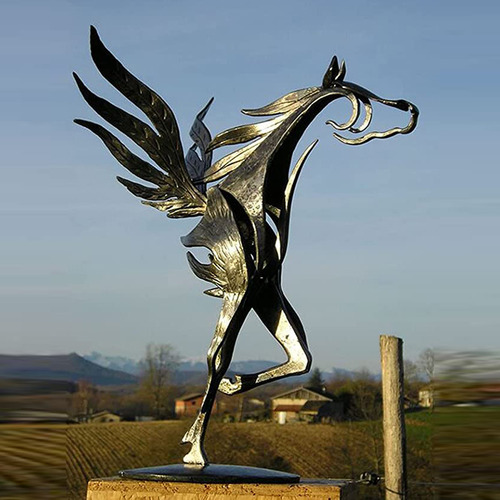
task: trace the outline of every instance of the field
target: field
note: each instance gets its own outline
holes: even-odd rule
[[[12,465],[5,475],[0,471],[4,487],[0,498],[22,499],[35,497],[34,485],[38,485],[35,498],[60,498],[83,499],[88,478],[115,475],[119,469],[180,462],[185,449],[178,444],[190,422],[177,421],[143,423],[95,424],[68,426],[0,426],[0,451],[5,460],[11,460]],[[319,425],[291,424],[282,427],[276,424],[256,423],[233,424],[213,422],[207,440],[207,450],[213,462],[259,466],[294,472],[306,477],[357,477],[362,471],[372,471],[381,465],[380,425],[358,424]],[[64,496],[65,489],[61,466],[65,457],[69,496]],[[425,433],[425,425],[418,424],[418,437]],[[378,491],[373,490],[373,498],[379,498]]]
[[[330,426],[289,425],[286,429],[275,424],[222,424],[214,423],[207,440],[207,452],[213,462],[258,466],[296,472],[306,477],[332,477],[345,476],[345,472],[336,470],[335,463],[342,459],[343,453],[336,442],[334,428]],[[185,422],[165,422],[165,423],[109,425],[104,427],[88,426],[69,430],[68,442],[71,449],[82,451],[69,461],[70,468],[69,475],[72,479],[69,485],[74,498],[82,498],[89,470],[93,476],[107,476],[115,474],[121,468],[127,468],[181,462],[185,449],[178,444],[186,428]],[[105,446],[99,448],[99,453],[94,453],[99,442],[104,442]],[[95,450],[89,455],[90,449]]]
[[[227,463],[272,468],[297,473],[304,477],[358,477],[361,472],[372,471],[381,466],[380,454],[382,450],[378,425],[369,429],[367,424],[312,425],[302,424],[291,424],[284,426],[267,423],[257,423],[225,424],[214,422],[207,439],[207,451],[212,462]],[[74,498],[82,498],[88,478],[114,475],[119,469],[181,462],[185,449],[178,444],[189,422],[159,422],[147,424],[131,423],[78,426],[68,430],[68,448],[74,452],[68,459],[69,488]],[[378,498],[378,492],[373,491],[373,498]]]
[[[440,498],[458,498],[470,500],[483,499],[500,499],[500,426],[499,422],[500,414],[500,408],[496,407],[472,408],[450,408],[439,412],[433,416],[434,427],[440,432],[435,432],[434,447],[434,466],[439,475],[438,480],[444,482],[454,484],[456,488],[444,487],[440,488]],[[478,485],[473,488],[456,489],[465,483]],[[460,498],[456,495],[460,490]]]
[[[86,484],[89,478],[115,475],[119,469],[181,462],[185,449],[178,444],[189,423],[184,421],[94,424],[68,426],[0,426],[0,499],[57,498],[84,499]],[[380,423],[367,422],[326,425],[251,423],[225,423],[213,422],[207,438],[207,450],[212,462],[259,466],[295,472],[304,477],[356,478],[364,471],[383,471]],[[498,448],[500,433],[489,430],[482,442],[479,435],[498,415],[498,410],[489,413],[486,409],[459,409],[407,415],[408,465],[412,499],[435,499],[435,492],[423,483],[435,480],[459,482],[493,482],[492,469],[498,469],[496,453],[481,467],[475,462],[489,449]],[[489,499],[500,498],[500,489],[440,489],[440,498],[480,498]],[[381,487],[365,487],[361,498],[374,499],[383,498]],[[66,462],[67,490],[64,481],[64,462]],[[430,467],[433,459],[436,466],[436,474]],[[431,452],[432,441],[435,452]]]
[[[65,472],[66,454],[65,446],[67,425],[0,425],[0,499],[25,499],[30,498],[45,499],[68,498],[62,494],[65,489],[66,476]],[[32,494],[36,487],[36,497]]]

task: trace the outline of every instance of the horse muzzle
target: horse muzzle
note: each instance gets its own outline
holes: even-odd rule
[[[404,127],[395,127],[382,132],[374,131],[356,138],[347,138],[337,133],[333,134],[335,138],[345,144],[352,145],[360,145],[375,139],[384,139],[400,134],[409,134],[416,128],[418,120],[419,112],[418,107],[406,100],[390,100],[381,98],[367,90],[351,83],[349,87],[344,87],[342,94],[352,103],[352,113],[350,119],[341,125],[329,119],[326,123],[339,131],[346,130],[354,134],[359,134],[366,130],[370,124],[373,116],[372,101],[410,113],[410,118],[408,124]],[[354,126],[358,119],[360,114],[360,105],[364,105],[365,117],[361,125],[357,128]]]

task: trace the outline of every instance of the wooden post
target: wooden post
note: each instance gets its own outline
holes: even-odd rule
[[[380,335],[380,345],[382,372],[383,415],[385,480],[386,500],[399,500],[407,498],[406,444],[406,438],[404,414],[404,381],[402,348],[403,340],[394,336]]]

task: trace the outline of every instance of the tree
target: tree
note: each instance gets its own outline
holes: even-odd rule
[[[381,426],[382,408],[382,402],[381,385],[368,370],[361,370],[355,374],[353,378],[344,388],[350,395],[349,401],[348,414],[352,420],[364,420],[365,424],[360,428],[367,437],[369,445],[366,450],[366,454],[373,465],[374,470],[377,474],[381,471],[383,460],[382,430]]]
[[[413,401],[418,401],[418,392],[422,384],[421,372],[420,368],[418,364],[408,359],[404,359],[403,363],[404,375],[404,389],[406,397]]]
[[[309,387],[318,391],[323,391],[325,387],[325,383],[322,377],[322,376],[321,372],[319,368],[314,368],[312,371],[308,381],[308,387]]]
[[[355,420],[361,420],[374,421],[380,419],[382,415],[382,400],[381,385],[379,381],[375,380],[368,370],[362,370],[356,373],[352,381],[348,384],[347,389],[352,395],[349,411],[351,417]]]
[[[149,344],[146,349],[145,357],[141,360],[141,369],[142,373],[141,382],[141,387],[145,395],[150,399],[154,415],[158,419],[164,418],[167,413],[167,402],[169,395],[172,377],[179,363],[179,356],[174,348],[168,344]]]
[[[418,364],[408,359],[404,359],[403,364],[404,374],[404,378],[406,383],[411,384],[418,382],[419,378],[419,368]]]
[[[85,422],[91,414],[95,412],[98,402],[98,391],[91,383],[85,380],[79,380],[77,383],[77,390],[72,397],[72,411],[73,415],[77,416]]]
[[[430,383],[432,383],[434,379],[435,359],[435,354],[434,350],[428,348],[421,352],[419,356],[419,364],[422,371]]]

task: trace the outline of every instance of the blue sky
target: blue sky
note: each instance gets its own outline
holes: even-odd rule
[[[2,353],[57,353],[94,351],[140,358],[147,342],[172,343],[186,358],[205,355],[221,303],[200,293],[207,287],[190,273],[179,237],[193,229],[196,220],[173,221],[142,205],[113,179],[125,173],[93,135],[71,123],[74,118],[97,119],[78,94],[70,74],[74,69],[94,91],[120,105],[132,109],[99,75],[91,63],[88,46],[89,24],[96,25],[104,42],[130,70],[167,99],[178,118],[185,149],[190,145],[187,133],[193,118],[211,96],[216,99],[205,121],[214,133],[251,121],[238,110],[263,105],[292,90],[319,84],[333,53],[347,61],[347,78],[387,98],[404,98],[418,105],[422,115],[415,133],[351,148],[336,142],[324,120],[345,118],[346,108],[336,104],[326,109],[308,131],[297,152],[316,138],[321,139],[304,168],[294,203],[290,244],[284,271],[284,289],[306,327],[315,363],[323,369],[336,367],[378,369],[378,335],[385,332],[403,337],[406,357],[414,359],[427,347],[500,349],[500,300],[500,216],[498,144],[498,90],[500,86],[499,2],[444,2],[224,1],[2,1],[0,21],[1,170],[0,197],[0,305]],[[282,354],[256,319],[247,321],[235,354],[236,359],[281,359]],[[407,117],[375,110],[374,127],[402,125]]]

